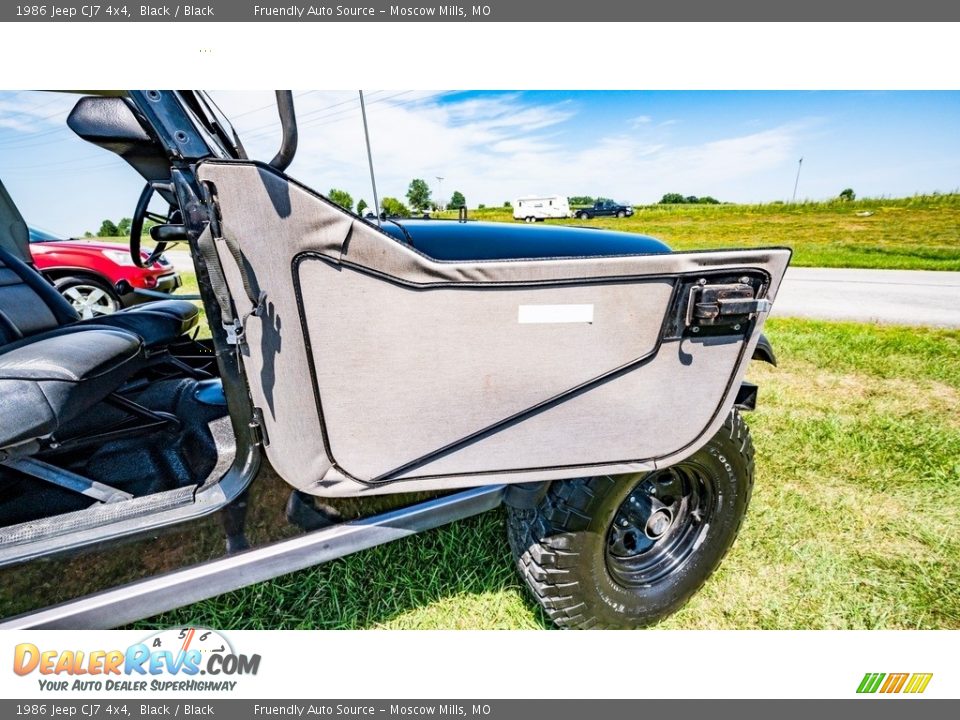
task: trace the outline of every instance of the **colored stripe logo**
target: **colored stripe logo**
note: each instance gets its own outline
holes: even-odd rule
[[[859,694],[871,694],[875,693],[888,694],[904,693],[909,694],[919,694],[924,692],[932,677],[933,673],[866,673],[856,691]]]

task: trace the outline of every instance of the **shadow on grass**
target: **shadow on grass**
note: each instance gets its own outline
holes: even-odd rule
[[[137,627],[150,628],[178,625],[201,625],[224,629],[337,629],[404,628],[455,629],[550,628],[549,620],[529,597],[515,569],[506,539],[504,510],[497,510],[328,563],[213,598],[139,623]]]

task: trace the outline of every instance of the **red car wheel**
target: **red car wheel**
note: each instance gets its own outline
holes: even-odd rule
[[[94,278],[84,277],[66,277],[56,281],[55,286],[60,293],[74,308],[83,320],[109,314],[115,312],[120,306],[119,299],[113,289],[106,283]]]

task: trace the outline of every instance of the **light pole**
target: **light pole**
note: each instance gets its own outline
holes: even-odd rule
[[[362,117],[371,181],[375,207],[375,213],[378,226],[382,226],[380,218],[381,212],[376,186],[375,177],[369,133],[363,93],[359,89],[359,98]]]
[[[795,181],[795,186],[794,186],[792,202],[795,203],[796,199],[797,190],[801,168],[802,168],[803,157],[801,157],[798,162],[798,169]]]
[[[441,210],[445,210],[445,205],[443,201],[442,188],[442,183],[445,177],[439,176],[434,176],[438,182],[438,190],[439,200],[438,204]]]

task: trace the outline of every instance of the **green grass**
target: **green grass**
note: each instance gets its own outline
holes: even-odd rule
[[[757,205],[661,205],[639,206],[632,218],[598,218],[583,222],[574,219],[550,221],[546,224],[577,224],[648,234],[663,240],[673,249],[686,250],[780,245],[794,248],[793,266],[893,269],[960,270],[960,193],[892,199],[865,199],[852,202],[805,202],[792,204],[776,203]],[[514,223],[510,208],[470,209],[469,216],[474,219]],[[99,241],[127,244],[126,238],[90,238]],[[439,216],[454,218],[457,212],[449,211]],[[862,217],[857,214],[872,213]]]
[[[181,287],[177,290],[176,294],[181,294],[194,295],[199,293],[199,288],[195,272],[180,272],[182,283]]]
[[[761,385],[760,406],[749,418],[757,449],[757,478],[752,504],[738,541],[718,571],[684,609],[661,624],[665,628],[960,628],[960,332],[796,320],[771,320],[766,328],[782,362],[778,369],[755,363],[749,376]],[[145,628],[193,623],[229,628],[547,628],[544,616],[525,594],[513,570],[505,539],[504,514],[499,511],[234,592],[140,623]]]
[[[960,193],[897,199],[870,199],[847,202],[747,205],[665,205],[639,206],[631,219],[600,218],[584,221],[574,219],[548,222],[562,224],[575,224],[649,234],[663,240],[673,249],[686,250],[780,245],[794,248],[794,266],[896,269],[960,270]],[[511,209],[470,210],[469,217],[480,220],[513,222]],[[440,214],[455,218],[455,212]],[[873,213],[861,218],[857,213]]]
[[[196,295],[200,292],[195,272],[182,272],[179,273],[183,283],[174,295]],[[211,332],[205,315],[205,311],[200,301],[194,301],[200,308],[199,330],[197,336],[198,340],[211,337]]]

